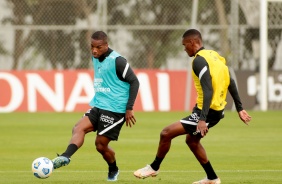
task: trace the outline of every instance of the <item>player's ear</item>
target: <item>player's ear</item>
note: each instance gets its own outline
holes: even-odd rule
[[[195,44],[195,40],[194,39],[190,39],[189,42],[192,46]]]
[[[200,44],[201,42],[198,38],[194,38],[193,41],[193,45],[196,44]]]

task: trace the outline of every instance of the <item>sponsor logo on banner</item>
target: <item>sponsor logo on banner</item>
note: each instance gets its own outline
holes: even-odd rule
[[[89,108],[89,102],[95,93],[93,86],[95,84],[93,80],[93,72],[90,70],[81,70],[77,71],[22,71],[0,72],[0,84],[1,88],[0,105],[0,112],[11,112],[15,111],[34,112],[54,111],[59,112],[63,112],[84,111]],[[186,76],[186,72],[165,72],[158,70],[144,70],[140,71],[135,71],[140,82],[140,86],[134,109],[136,111],[161,111],[182,110],[184,109],[185,87],[180,84],[185,84]]]
[[[29,112],[72,112],[76,111],[83,112],[89,108],[88,104],[95,93],[94,88],[93,74],[92,70],[79,70],[77,71],[0,71],[0,112],[12,112],[16,111]],[[140,82],[140,86],[134,108],[135,111],[181,111],[185,110],[186,92],[186,87],[187,71],[181,71],[145,70],[135,70],[137,76]],[[260,103],[260,91],[259,76],[250,71],[240,71],[235,72],[240,96],[245,109],[254,109]],[[268,88],[267,92],[269,109],[282,109],[282,76],[281,72],[270,72],[267,80]],[[196,93],[192,83],[190,98],[189,111],[195,106]],[[228,95],[227,101],[228,103],[226,109],[234,109],[233,99]]]

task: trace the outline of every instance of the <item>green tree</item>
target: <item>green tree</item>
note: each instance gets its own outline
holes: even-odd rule
[[[191,20],[191,6],[192,1],[190,0],[183,1],[183,0],[168,1],[158,0],[136,0],[132,3],[134,1],[125,0],[122,5],[117,3],[116,1],[112,1],[108,6],[109,18],[109,24],[116,25],[127,25],[152,26],[157,25],[162,26],[167,29],[155,28],[153,27],[146,29],[131,30],[134,40],[130,46],[132,55],[129,59],[134,67],[141,68],[159,68],[165,63],[168,56],[173,56],[179,52],[181,45],[180,35],[182,35],[184,30],[169,29],[169,26],[180,25],[187,25],[187,29],[189,26],[189,20]],[[167,27],[164,26],[170,25]]]
[[[89,31],[81,30],[72,30],[46,29],[43,28],[39,30],[30,30],[27,35],[24,35],[23,29],[19,29],[15,30],[14,54],[13,55],[14,59],[13,68],[17,70],[21,55],[30,48],[35,49],[35,53],[43,56],[46,62],[50,62],[53,69],[56,69],[60,64],[64,69],[69,68],[81,68],[87,66],[82,62],[89,61],[90,55],[88,41]],[[96,6],[96,1],[84,0],[80,1],[58,0],[39,1],[29,0],[8,0],[8,2],[13,4],[13,16],[5,19],[15,25],[22,25],[31,24],[26,22],[26,17],[31,17],[32,21],[31,25],[37,25],[41,26],[48,25],[54,26],[61,25],[75,25],[77,17],[83,19],[87,18],[90,12],[89,10]],[[74,67],[75,54],[79,49],[81,63]]]

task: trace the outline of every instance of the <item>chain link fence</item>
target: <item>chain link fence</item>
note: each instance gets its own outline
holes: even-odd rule
[[[92,68],[91,63],[90,40],[93,31],[102,30],[109,34],[110,47],[125,56],[133,68],[160,69],[175,70],[188,68],[189,60],[181,42],[183,32],[190,28],[198,28],[202,33],[206,49],[215,49],[227,58],[228,64],[236,70],[258,70],[259,64],[259,46],[260,4],[259,0],[164,0],[39,0],[0,0],[0,70],[15,70],[78,69]],[[268,62],[270,70],[282,70],[282,1],[269,1],[268,6]]]

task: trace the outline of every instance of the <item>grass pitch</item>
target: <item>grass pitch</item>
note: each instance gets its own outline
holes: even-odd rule
[[[31,163],[35,158],[43,156],[53,159],[57,153],[62,153],[65,149],[71,136],[71,129],[83,113],[9,113],[0,115],[0,183],[7,184],[52,184],[91,184],[95,183],[100,184],[107,183],[107,165],[95,148],[94,143],[96,133],[91,133],[86,136],[83,147],[76,152],[68,166],[55,170],[48,179],[36,179],[31,172]],[[223,183],[230,184],[254,184],[277,183],[281,184],[282,180],[282,120],[281,111],[257,112],[249,112],[253,119],[249,126],[244,125],[240,120],[236,112],[227,111],[226,116],[216,127],[212,128],[202,142],[206,149],[209,158],[213,166]],[[187,184],[205,177],[205,173],[185,143],[185,136],[181,136],[174,139],[170,150],[162,164],[160,174],[155,178],[148,178],[143,180],[137,179],[133,176],[133,171],[151,163],[155,156],[158,144],[160,131],[166,126],[190,114],[189,112],[134,112],[138,123],[131,128],[124,126],[118,141],[110,144],[116,152],[117,163],[120,169],[119,180],[115,183],[126,184],[151,184],[155,183],[166,184]]]

